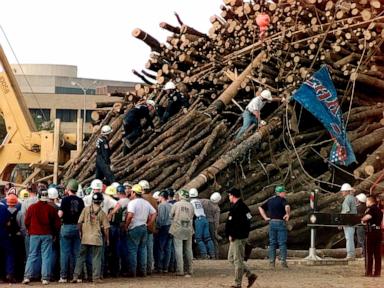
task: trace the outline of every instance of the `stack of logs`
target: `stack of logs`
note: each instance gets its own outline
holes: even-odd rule
[[[235,186],[241,189],[245,202],[249,205],[253,215],[250,239],[256,246],[266,244],[267,226],[258,213],[258,205],[274,194],[274,185],[284,183],[289,191],[288,199],[292,207],[289,240],[291,247],[307,248],[309,243],[306,221],[309,210],[308,199],[309,191],[317,187],[320,191],[319,207],[321,211],[338,211],[342,199],[335,193],[343,182],[351,182],[357,186],[357,193],[368,192],[374,181],[380,182],[374,193],[380,193],[381,171],[384,167],[384,127],[382,97],[384,90],[384,1],[370,0],[345,1],[329,0],[310,0],[260,1],[224,0],[219,13],[210,18],[212,25],[207,34],[197,31],[183,22],[177,13],[177,27],[164,22],[159,26],[171,32],[165,43],[160,43],[152,36],[139,29],[132,31],[133,36],[144,41],[153,50],[142,72],[133,71],[146,84],[137,84],[135,93],[127,95],[107,113],[101,111],[96,130],[82,153],[62,176],[66,179],[75,177],[86,185],[94,178],[95,164],[95,141],[99,134],[99,127],[105,124],[111,125],[114,133],[110,141],[113,169],[117,180],[121,182],[127,180],[135,182],[141,179],[147,179],[155,191],[170,187],[177,189],[196,187],[202,197],[209,197],[212,192],[219,191],[225,197],[227,188]],[[276,102],[266,105],[262,111],[262,118],[268,122],[256,132],[248,131],[242,139],[234,140],[241,123],[241,110],[261,89],[269,88],[275,97],[290,99],[293,92],[324,63],[330,68],[347,125],[348,135],[359,163],[344,167],[338,167],[326,162],[333,141],[318,121],[294,101]],[[160,132],[146,131],[135,143],[130,153],[124,156],[121,130],[123,114],[136,104],[149,98],[161,105],[166,105],[166,98],[160,89],[169,80],[177,81],[179,89],[189,96],[191,105],[187,114],[179,113],[160,128],[157,117],[155,123]],[[263,40],[259,39],[259,30],[255,20],[260,13],[267,13],[272,21]],[[331,249],[341,235],[332,231],[333,237],[329,237],[329,233],[319,233],[319,244]],[[229,206],[227,199],[223,197],[220,233],[222,233]]]

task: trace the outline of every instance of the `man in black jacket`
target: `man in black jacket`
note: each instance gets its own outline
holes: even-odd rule
[[[110,162],[111,151],[109,145],[109,136],[113,131],[110,125],[104,125],[101,129],[101,133],[100,137],[96,141],[96,179],[105,180],[108,185],[114,182],[114,176],[111,170],[111,160]]]
[[[248,269],[244,262],[245,245],[250,231],[250,221],[252,217],[249,209],[245,203],[240,198],[241,194],[239,190],[235,188],[228,190],[231,206],[227,220],[225,230],[230,243],[228,254],[228,260],[235,268],[235,284],[230,287],[237,288],[241,287],[243,275],[245,274],[248,279],[248,283],[247,287],[251,287],[258,277]]]
[[[152,121],[152,118],[155,113],[155,102],[152,100],[147,100],[146,103],[137,105],[133,108],[129,110],[125,116],[123,121],[124,133],[124,138],[123,140],[125,144],[124,155],[128,154],[130,148],[135,140],[141,136],[143,129],[149,128],[154,130],[154,125]],[[141,120],[146,119],[146,122],[142,127]]]

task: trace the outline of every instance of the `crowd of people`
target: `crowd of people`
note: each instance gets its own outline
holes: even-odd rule
[[[5,196],[0,203],[0,242],[1,270],[3,278],[8,282],[20,281],[26,284],[35,279],[40,279],[45,286],[51,281],[79,283],[83,281],[101,282],[104,277],[144,277],[153,273],[174,273],[178,276],[190,277],[193,272],[192,261],[193,257],[203,259],[214,259],[218,258],[217,231],[219,222],[221,194],[217,192],[213,193],[209,199],[199,199],[197,189],[175,191],[171,188],[152,193],[148,182],[143,180],[133,185],[127,182],[120,184],[115,182],[108,186],[98,179],[93,180],[87,189],[81,189],[76,179],[70,179],[63,188],[45,183],[32,184],[19,191],[14,187],[5,186]]]

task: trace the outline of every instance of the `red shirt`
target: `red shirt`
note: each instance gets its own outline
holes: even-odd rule
[[[29,207],[26,213],[25,220],[25,224],[28,231],[29,235],[57,235],[59,231],[61,224],[60,218],[58,216],[57,210],[46,202],[42,201],[38,201],[38,202],[34,204]]]

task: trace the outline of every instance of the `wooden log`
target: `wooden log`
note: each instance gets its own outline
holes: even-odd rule
[[[138,28],[135,28],[132,32],[132,36],[143,41],[154,51],[161,52],[161,50],[162,50],[159,42],[153,37],[144,31]]]
[[[159,24],[160,28],[164,29],[176,34],[180,34],[180,29],[179,27],[175,27],[165,22],[162,22]]]

